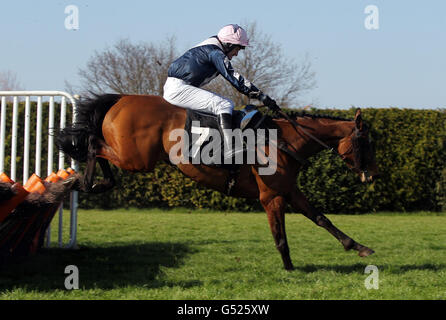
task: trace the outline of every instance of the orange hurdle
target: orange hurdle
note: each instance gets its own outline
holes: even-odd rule
[[[40,221],[40,226],[33,237],[33,240],[30,249],[30,253],[34,253],[42,246],[44,238],[44,234],[49,225],[60,206],[60,203],[55,204],[48,210],[43,214],[42,221]],[[69,168],[67,170],[61,169],[55,174],[53,173],[44,180],[55,183],[61,180],[65,180],[76,172],[73,169]]]
[[[45,232],[60,205],[60,202],[52,204],[45,205],[39,209],[32,210],[33,207],[28,208],[19,206],[31,194],[42,196],[48,190],[49,184],[58,182],[66,179],[75,173],[74,169],[68,168],[67,170],[61,169],[56,173],[52,173],[44,180],[35,174],[31,176],[23,187],[19,184],[12,184],[22,192],[16,194],[12,199],[5,201],[0,208],[5,214],[1,215],[5,218],[11,214],[10,218],[7,223],[2,226],[2,237],[0,240],[0,250],[9,256],[11,255],[35,253],[38,248],[42,246]],[[9,184],[14,183],[10,178],[3,174],[0,178]],[[21,194],[20,200],[16,195]]]
[[[7,238],[10,238],[11,242],[12,242],[9,249],[11,253],[15,250],[22,240],[27,233],[29,229],[38,218],[41,211],[36,211],[34,212],[26,212],[27,215],[22,217],[23,221],[18,221],[17,225],[13,229],[9,234]],[[23,187],[31,194],[37,194],[42,195],[47,188],[41,178],[34,173],[28,180]],[[20,217],[15,218],[20,220]],[[28,220],[23,218],[28,217]]]
[[[10,199],[0,202],[0,223],[2,223],[11,212],[23,201],[30,192],[23,187],[20,183],[16,183],[8,177],[5,173],[1,173],[0,176],[1,181],[11,184],[11,188],[15,195]]]

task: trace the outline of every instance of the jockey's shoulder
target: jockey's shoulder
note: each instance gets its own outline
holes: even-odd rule
[[[219,40],[215,37],[211,37],[191,48],[192,49],[200,47],[205,47],[212,51],[217,49],[223,53],[223,48]]]

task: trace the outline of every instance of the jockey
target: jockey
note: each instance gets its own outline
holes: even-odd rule
[[[240,92],[251,98],[258,99],[265,105],[274,110],[278,109],[276,102],[268,96],[264,94],[249,81],[236,72],[229,61],[248,45],[249,41],[246,31],[236,24],[231,24],[222,28],[216,36],[211,37],[189,50],[171,64],[168,70],[168,77],[164,86],[164,99],[170,103],[182,107],[203,111],[217,115],[218,121],[223,133],[225,145],[231,145],[232,113],[234,106],[232,101],[207,90],[200,88],[221,74],[227,81]],[[233,154],[229,148],[225,148],[224,159],[232,158]]]

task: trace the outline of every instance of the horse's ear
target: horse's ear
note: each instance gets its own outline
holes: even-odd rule
[[[362,130],[363,124],[362,119],[361,110],[359,107],[356,111],[355,118],[356,127],[358,130]]]

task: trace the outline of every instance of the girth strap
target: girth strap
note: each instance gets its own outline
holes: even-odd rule
[[[240,171],[240,165],[231,165],[229,172],[228,178],[227,178],[225,186],[225,194],[229,196],[231,195],[233,188],[235,185],[237,181],[237,176],[239,175]],[[301,157],[296,153],[290,150],[286,141],[282,140],[279,140],[277,148],[290,156],[304,166],[306,166],[310,164],[311,163],[307,160]]]

